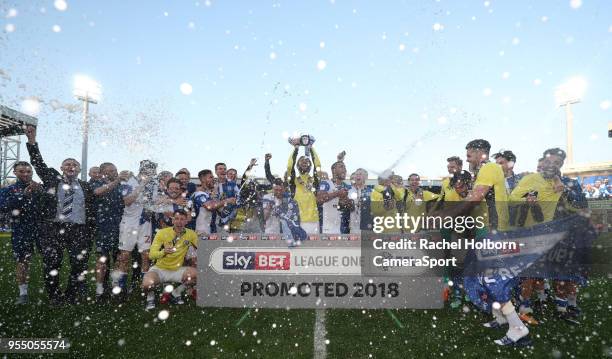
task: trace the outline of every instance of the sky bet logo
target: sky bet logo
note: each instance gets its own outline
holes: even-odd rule
[[[290,270],[290,252],[225,252],[223,255],[223,269],[236,270]]]

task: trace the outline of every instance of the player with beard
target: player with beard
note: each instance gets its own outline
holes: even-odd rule
[[[122,293],[121,299],[125,299],[127,284],[127,274],[130,266],[129,262],[132,251],[137,248],[141,257],[141,276],[145,275],[149,267],[149,259],[148,254],[151,243],[151,239],[155,217],[154,211],[158,197],[158,182],[156,178],[157,164],[148,160],[142,160],[140,164],[140,170],[137,178],[133,176],[121,184],[121,190],[125,207],[120,226],[119,254],[115,268],[111,275],[113,280],[113,294]],[[118,293],[114,289],[118,287]]]
[[[512,203],[519,203],[526,215],[522,226],[527,227],[561,218],[570,214],[579,212],[587,208],[587,203],[580,185],[577,181],[561,175],[561,171],[565,158],[565,152],[557,147],[545,151],[541,163],[541,169],[539,173],[529,174],[522,178],[510,196]],[[554,281],[556,307],[559,318],[566,320],[571,323],[576,324],[581,312],[577,304],[577,291],[578,285],[585,280],[577,272],[576,275],[564,276],[563,280],[558,279]],[[537,291],[539,302],[536,306],[540,307],[546,298],[544,291],[544,284],[542,280],[531,279],[523,281],[521,296],[521,306],[519,310],[526,314],[531,314],[531,297],[533,288]]]
[[[453,187],[450,182],[456,173],[461,173],[462,171],[463,161],[457,156],[452,156],[447,159],[447,169],[449,176],[442,180],[440,197],[437,199],[443,200],[447,195],[452,197],[449,199],[454,201],[458,199],[457,193],[455,192]]]
[[[301,223],[301,227],[309,234],[315,234],[319,233],[319,214],[317,206],[317,193],[320,184],[317,172],[321,167],[320,160],[311,143],[306,148],[310,153],[314,162],[314,168],[311,160],[306,156],[301,156],[298,160],[299,147],[299,143],[295,141],[293,151],[289,158],[287,168],[289,189],[292,194],[293,198],[298,204]],[[309,174],[312,169],[312,175]],[[295,165],[297,159],[297,167]]]
[[[230,222],[236,217],[237,211],[237,199],[239,192],[239,188],[234,179],[234,181],[228,179],[226,169],[227,167],[225,163],[220,162],[215,164],[215,172],[217,176],[217,180],[214,191],[216,197],[225,204],[221,207],[217,207],[215,215],[213,232],[223,235],[229,234],[230,230]]]
[[[343,160],[346,153],[344,151],[338,155],[338,161],[331,165],[332,179],[321,181],[319,189],[316,196],[318,204],[322,205],[323,216],[322,233],[329,234],[333,234],[348,233],[351,212],[355,209],[354,200],[349,198],[348,194],[351,187],[344,182],[346,175],[346,168]]]
[[[192,198],[196,220],[196,233],[201,237],[209,236],[211,233],[215,233],[215,217],[217,210],[235,202],[235,198],[231,198],[219,199],[215,184],[213,175],[211,170],[206,169],[197,173],[201,184],[199,190],[194,193]]]
[[[522,174],[515,174],[513,170],[516,162],[516,157],[512,151],[508,150],[499,150],[501,151],[493,155],[496,162],[498,164],[502,167],[504,173],[506,186],[509,195],[516,186],[522,177]]]
[[[176,178],[170,178],[166,184],[166,189],[165,198],[159,201],[159,206],[158,210],[159,214],[159,223],[161,228],[165,228],[172,225],[172,218],[176,210],[182,210],[191,215],[191,201],[184,197],[184,189],[182,185],[182,181]]]
[[[485,237],[489,231],[506,231],[509,227],[508,202],[504,173],[500,165],[489,161],[490,143],[480,138],[469,142],[466,146],[467,161],[474,176],[473,189],[464,200],[453,206],[442,211],[442,216],[468,216],[474,208],[483,203],[486,207],[486,226],[480,230],[476,230],[475,236],[477,240]],[[496,328],[508,323],[509,327],[504,337],[494,341],[497,345],[508,346],[526,346],[531,344],[529,337],[529,331],[519,317],[511,301],[511,292],[519,278],[499,278],[499,274],[492,278],[466,274],[464,282],[466,289],[470,295],[470,299],[483,310],[492,312],[495,319],[483,325],[489,328]],[[492,306],[493,302],[499,305]]]
[[[435,194],[420,187],[420,175],[413,173],[408,176],[408,186],[403,193],[402,206],[404,210],[408,215],[408,216],[415,217],[423,216],[427,214],[427,209],[428,203],[437,199],[438,195]],[[415,231],[421,230],[420,228],[416,228]]]
[[[181,283],[171,293],[171,300],[173,304],[183,304],[182,293],[188,287],[192,287],[196,285],[197,277],[197,271],[195,268],[183,265],[187,254],[190,248],[197,248],[198,242],[198,237],[194,231],[185,227],[190,218],[189,214],[182,210],[177,210],[172,217],[173,226],[162,229],[157,232],[150,251],[151,259],[155,260],[155,264],[144,277],[142,287],[146,297],[146,305],[145,309],[148,311],[155,308],[155,294],[153,290],[155,286],[165,283]]]

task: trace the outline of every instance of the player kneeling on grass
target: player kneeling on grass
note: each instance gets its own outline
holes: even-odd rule
[[[169,283],[182,283],[171,292],[171,302],[174,304],[183,304],[182,294],[186,287],[191,287],[196,284],[197,274],[196,268],[184,266],[185,259],[190,247],[197,249],[198,239],[196,233],[192,230],[185,227],[191,218],[189,214],[183,210],[176,210],[172,218],[173,226],[162,229],[157,232],[150,249],[149,258],[155,261],[155,265],[148,271],[143,280],[142,286],[143,290],[146,295],[146,310],[151,310],[155,308],[155,296],[154,289],[158,284]]]

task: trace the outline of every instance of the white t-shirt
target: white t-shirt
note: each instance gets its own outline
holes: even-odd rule
[[[127,182],[122,182],[120,187],[121,193],[124,198],[129,195],[130,195],[136,191],[139,191],[138,199],[128,206],[125,206],[122,218],[122,223],[130,227],[137,227],[139,223],[143,210],[144,206],[141,200],[143,196],[142,193],[143,187],[139,186],[139,182],[136,178],[132,176]]]
[[[364,193],[368,189],[365,187],[360,189],[352,185],[348,193],[349,198],[353,200],[355,205],[355,209],[350,215],[350,233],[354,233],[358,234],[361,230],[361,210],[365,200]]]
[[[338,210],[339,199],[337,197],[327,202],[322,205],[323,217],[322,233],[327,234],[341,234],[341,218],[342,212]],[[320,183],[319,191],[327,193],[333,193],[337,191],[342,187],[335,184],[330,180],[325,180]]]
[[[265,226],[265,234],[276,234],[280,233],[281,224],[279,218],[271,214],[266,221]],[[262,199],[262,203],[264,208],[265,209],[269,208],[270,210],[276,206],[281,205],[281,200],[275,197],[273,193],[269,193],[264,195]]]
[[[192,196],[193,207],[197,214],[196,221],[196,232],[199,234],[211,234],[211,225],[213,216],[213,212],[205,208],[204,204],[209,201],[213,200],[213,196],[210,192],[200,191],[196,191]]]

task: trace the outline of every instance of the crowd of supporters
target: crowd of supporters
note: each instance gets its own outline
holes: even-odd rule
[[[599,179],[595,180],[594,184],[587,184],[583,186],[583,192],[586,198],[590,200],[591,199],[607,199],[612,198],[612,184],[610,184],[608,178],[604,178],[603,180]]]

